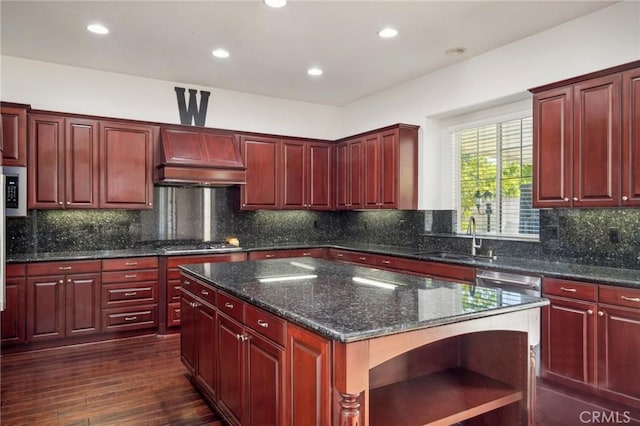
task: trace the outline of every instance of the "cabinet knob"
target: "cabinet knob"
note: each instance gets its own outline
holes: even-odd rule
[[[64,281],[63,280],[59,280],[59,282],[61,285]]]
[[[604,316],[604,312],[602,311],[598,311],[598,316],[600,316],[600,317]]]
[[[153,206],[152,205],[151,201],[150,203],[148,203],[149,206]]]
[[[623,196],[622,199],[623,201],[627,201],[628,199],[628,197],[627,196]]]
[[[564,197],[564,201],[567,202],[569,201],[569,198],[568,197]]]
[[[63,205],[63,202],[61,201],[57,204],[62,205]]]
[[[573,197],[573,201],[578,201],[578,197]]]
[[[587,309],[587,314],[590,315],[594,314],[593,313],[593,310],[589,309],[588,311]]]
[[[69,201],[67,201],[66,204],[69,205],[72,203]]]

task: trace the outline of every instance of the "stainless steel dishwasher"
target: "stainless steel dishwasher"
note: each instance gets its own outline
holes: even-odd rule
[[[499,288],[509,292],[534,296],[541,297],[541,276],[524,275],[490,270],[477,270],[476,275],[476,285],[484,287],[490,287]]]

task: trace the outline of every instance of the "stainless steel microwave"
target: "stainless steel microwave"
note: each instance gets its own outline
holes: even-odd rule
[[[27,176],[26,167],[1,166],[0,169],[5,178],[4,181],[4,204],[6,217],[19,217],[27,215],[27,199],[26,194]]]

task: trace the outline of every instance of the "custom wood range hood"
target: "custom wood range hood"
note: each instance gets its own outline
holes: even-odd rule
[[[241,153],[239,137],[231,131],[203,129],[188,129],[175,127],[161,127],[160,133],[161,139],[155,173],[154,183],[160,185],[187,186],[226,186],[246,183],[246,176],[245,167]]]

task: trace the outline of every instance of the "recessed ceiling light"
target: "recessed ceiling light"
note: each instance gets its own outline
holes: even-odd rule
[[[378,31],[378,35],[382,38],[392,38],[398,35],[398,31],[397,30],[393,28],[388,27]]]
[[[457,47],[455,48],[451,48],[446,50],[445,53],[446,55],[451,56],[455,56],[460,55],[466,52],[466,48],[462,47]]]
[[[220,58],[226,58],[230,56],[229,52],[227,50],[220,48],[212,51],[212,55],[215,57]]]
[[[275,8],[279,8],[283,7],[287,4],[287,0],[264,0],[264,2],[267,6]]]
[[[317,67],[311,67],[313,68],[308,69],[307,73],[312,76],[319,76],[323,74],[323,70]]]
[[[110,33],[109,32],[108,28],[100,24],[97,23],[93,24],[87,25],[87,30],[93,33],[102,35],[106,34]]]

